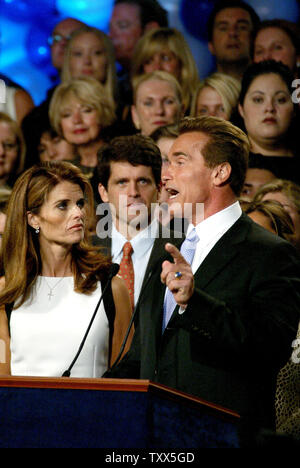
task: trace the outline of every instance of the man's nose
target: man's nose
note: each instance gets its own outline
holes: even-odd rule
[[[228,27],[228,35],[232,37],[237,37],[239,34],[239,30],[237,25],[232,25]]]
[[[130,181],[128,185],[128,196],[134,197],[138,197],[140,194],[138,184],[136,181]]]

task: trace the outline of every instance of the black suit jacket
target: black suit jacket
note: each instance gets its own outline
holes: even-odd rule
[[[180,315],[176,309],[166,329],[162,335],[162,314],[165,289],[160,281],[160,270],[153,276],[145,294],[141,298],[139,305],[139,323],[130,350],[117,367],[105,375],[108,377],[149,379],[200,397],[236,411],[243,416],[248,426],[274,428],[274,396],[276,375],[279,369],[288,359],[292,350],[291,345],[296,333],[300,316],[300,267],[298,255],[290,244],[260,227],[243,214],[240,218],[215,245],[195,274],[195,290],[184,313]]]

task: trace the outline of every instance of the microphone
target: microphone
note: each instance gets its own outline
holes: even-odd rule
[[[119,264],[113,263],[112,263],[110,267],[107,282],[104,288],[101,296],[97,304],[90,322],[82,341],[76,354],[72,362],[69,367],[62,375],[62,377],[70,377],[71,373],[71,371],[79,356],[81,352],[87,338],[88,334],[96,316],[99,307],[102,301],[109,284],[112,279],[118,272],[120,267]]]

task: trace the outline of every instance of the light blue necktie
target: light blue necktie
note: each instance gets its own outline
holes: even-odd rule
[[[194,257],[196,246],[199,240],[199,238],[196,231],[194,227],[186,238],[181,247],[180,252],[187,262],[191,265]],[[164,302],[163,330],[164,331],[170,319],[177,304],[175,300],[173,295],[169,289],[167,289]]]

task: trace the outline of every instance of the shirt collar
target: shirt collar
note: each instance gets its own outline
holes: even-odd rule
[[[158,222],[155,218],[149,225],[149,226],[138,233],[135,237],[130,240],[134,253],[138,258],[143,256],[153,244],[158,234],[159,227]],[[123,249],[124,244],[128,241],[116,228],[113,223],[112,230],[112,234],[114,254],[116,256],[120,255]]]
[[[194,226],[191,223],[188,227],[187,232],[187,237],[191,230],[195,227],[198,236],[200,240],[209,240],[216,235],[221,232],[225,232],[238,220],[242,213],[242,210],[238,201],[236,201],[231,205],[209,217],[201,222]]]

